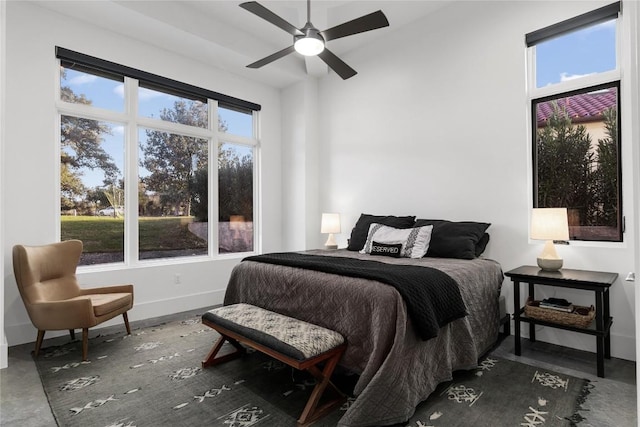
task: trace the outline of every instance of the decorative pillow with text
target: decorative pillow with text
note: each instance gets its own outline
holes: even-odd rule
[[[400,257],[415,258],[420,258],[424,256],[429,248],[429,244],[433,227],[432,225],[402,229],[395,228],[377,223],[371,223],[364,248],[359,252],[370,254],[372,251],[373,242],[388,244],[401,244],[402,248],[400,252]]]
[[[365,214],[363,213],[358,220],[351,233],[347,249],[351,251],[361,251],[365,244],[368,234],[371,223],[377,223],[396,228],[410,228],[414,226],[415,216],[385,216]]]

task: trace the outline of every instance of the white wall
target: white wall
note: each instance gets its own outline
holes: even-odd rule
[[[3,177],[4,165],[4,146],[5,142],[4,135],[4,127],[5,122],[4,118],[5,104],[5,51],[6,7],[6,2],[0,2],[0,189],[3,189],[4,175]],[[8,344],[6,338],[4,326],[4,317],[2,314],[2,307],[4,307],[4,263],[0,263],[0,370],[8,366]],[[4,259],[4,223],[3,219],[4,205],[3,199],[4,191],[0,193],[0,259]]]
[[[320,232],[320,222],[321,218],[319,189],[320,189],[320,175],[324,173],[324,166],[319,161],[319,148],[322,143],[318,138],[318,81],[310,76],[307,81],[290,86],[282,91],[282,109],[283,131],[282,137],[283,151],[283,166],[282,170],[283,192],[286,196],[283,200],[283,250],[303,250],[323,247]]]
[[[411,214],[419,217],[491,222],[491,241],[485,255],[500,262],[505,272],[520,265],[534,263],[542,244],[528,241],[528,221],[531,204],[531,160],[527,112],[525,34],[598,7],[609,2],[470,2],[454,3],[421,20],[396,31],[376,43],[343,58],[360,73],[346,82],[332,75],[320,81],[320,156],[324,179],[321,186],[321,210],[341,212],[344,225],[338,242],[344,245],[350,230],[361,212],[376,214]],[[637,77],[624,70],[627,81],[623,90],[623,182],[627,231],[624,244],[572,244],[558,249],[568,268],[618,272],[621,278],[611,288],[613,356],[635,361],[634,284],[621,280],[634,268],[638,253],[634,239],[637,221],[634,200],[639,189],[632,178],[632,160],[638,156],[638,147],[632,143],[631,126],[638,126],[638,112],[627,101],[631,90],[637,90]],[[544,328],[537,334],[540,340],[595,351],[595,340],[589,336]],[[593,294],[579,291],[562,291],[562,295],[579,304],[593,304]],[[512,284],[505,280],[502,293],[507,296],[512,313]],[[622,55],[628,57],[632,50],[627,43]],[[547,287],[544,294],[551,297],[555,291]]]
[[[282,196],[281,175],[273,172],[281,170],[281,124],[279,91],[207,66],[194,60],[90,25],[25,2],[6,2],[6,80],[6,102],[4,150],[4,177],[10,178],[2,181],[3,209],[2,220],[6,227],[2,245],[4,276],[4,306],[0,307],[9,346],[35,340],[36,332],[29,320],[17,290],[12,272],[11,247],[16,244],[38,245],[51,242],[57,239],[59,203],[57,196],[56,115],[54,93],[56,85],[56,63],[54,49],[56,45],[260,104],[261,153],[260,160],[262,201],[260,212],[262,223],[262,250],[267,251],[280,250],[282,229],[281,216]],[[240,257],[183,264],[151,265],[106,271],[78,272],[81,285],[128,283],[135,284],[135,304],[130,313],[130,320],[145,318],[197,308],[221,302],[230,272]],[[172,279],[175,273],[181,273],[182,284],[174,285]],[[113,324],[121,322],[121,317],[108,323]]]

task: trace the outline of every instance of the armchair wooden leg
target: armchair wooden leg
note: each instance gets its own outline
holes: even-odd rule
[[[37,338],[35,347],[34,356],[36,358],[38,357],[45,333],[45,331],[43,330],[38,330]]]
[[[82,346],[82,361],[87,361],[88,347],[88,328],[83,328],[82,331],[83,331]]]
[[[131,335],[130,327],[127,313],[123,313],[123,317],[126,329],[128,335]]]
[[[69,333],[70,333],[71,340],[75,340],[75,330],[73,329],[69,329]]]

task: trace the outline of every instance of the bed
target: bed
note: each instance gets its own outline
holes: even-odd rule
[[[488,242],[487,223],[417,220],[413,217],[377,216],[362,214],[352,231],[348,249],[304,251],[304,255],[340,262],[337,258],[377,262],[402,266],[426,267],[444,272],[457,283],[467,315],[448,322],[436,330],[436,336],[425,340],[419,336],[415,315],[396,288],[380,281],[284,265],[246,260],[237,265],[232,272],[225,296],[224,305],[244,302],[341,332],[349,344],[339,366],[360,376],[353,391],[355,398],[339,422],[340,426],[349,427],[390,425],[405,422],[412,416],[418,403],[426,399],[439,383],[451,379],[453,371],[477,367],[478,358],[496,343],[500,323],[499,298],[503,277],[501,266],[495,261],[480,257]],[[373,237],[382,240],[373,230],[381,224],[392,228],[405,229],[413,226],[413,242],[418,246],[423,227],[429,227],[428,249],[414,257],[374,256],[366,250]]]

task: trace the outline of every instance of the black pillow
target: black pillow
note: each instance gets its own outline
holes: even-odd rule
[[[401,256],[402,247],[402,243],[393,244],[381,243],[373,241],[371,247],[370,255],[380,255],[393,257],[398,258]]]
[[[473,259],[484,251],[489,240],[488,234],[484,233],[491,224],[489,223],[473,222],[469,221],[455,222],[444,220],[435,220],[417,219],[415,226],[434,225],[428,251],[425,256],[447,258]]]
[[[404,216],[400,217],[396,216],[380,216],[365,214],[362,213],[351,233],[347,249],[351,251],[360,251],[365,245],[371,223],[377,223],[396,228],[414,228],[415,216]]]
[[[479,241],[476,245],[475,250],[475,256],[478,257],[483,253],[490,239],[490,235],[488,233],[484,233],[480,240]]]

